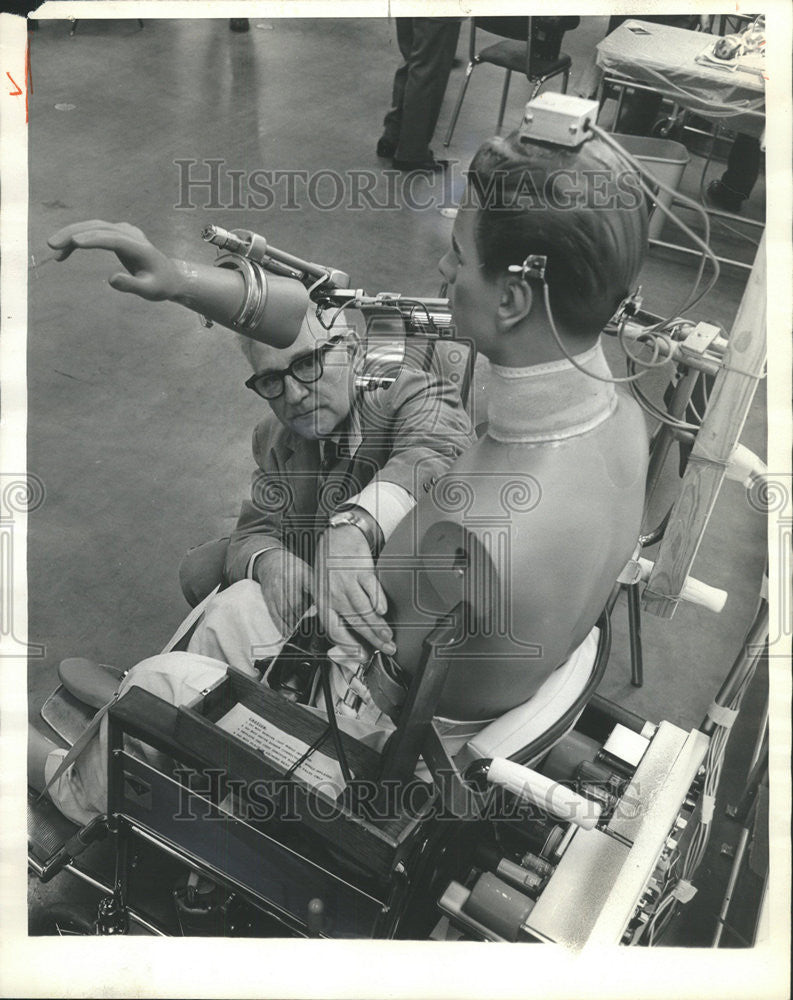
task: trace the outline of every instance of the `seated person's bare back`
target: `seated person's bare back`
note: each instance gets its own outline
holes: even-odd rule
[[[389,619],[398,649],[397,661],[411,674],[420,661],[422,641],[438,622],[462,602],[462,641],[448,655],[451,667],[438,708],[439,715],[457,719],[490,719],[527,700],[585,638],[604,607],[616,579],[634,549],[640,529],[648,446],[638,404],[621,392],[616,412],[596,429],[556,443],[503,445],[486,436],[465,453],[394,532],[379,561],[378,574],[389,600]],[[406,557],[415,560],[415,568],[405,568]]]
[[[462,639],[447,654],[452,664],[437,711],[444,718],[489,719],[529,699],[590,632],[638,539],[643,504],[648,445],[642,412],[610,372],[600,345],[599,333],[634,286],[646,243],[646,211],[643,198],[626,183],[625,165],[601,140],[590,140],[578,149],[561,149],[530,142],[518,132],[483,144],[470,166],[467,195],[456,217],[451,249],[441,262],[459,338],[467,339],[491,360],[487,435],[461,456],[395,531],[381,556],[377,573],[387,594],[399,665],[409,674],[417,670],[425,636],[456,607]],[[562,199],[560,188],[571,181],[577,197]],[[599,200],[587,185],[600,183]]]

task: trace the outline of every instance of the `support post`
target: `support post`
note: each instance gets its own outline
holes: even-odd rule
[[[412,679],[400,716],[396,731],[390,737],[383,756],[380,780],[407,781],[413,776],[418,759],[425,745],[450,664],[448,659],[443,654],[445,649],[459,640],[462,606],[458,605],[452,612],[447,620],[434,629],[424,640],[422,658],[418,668]]]
[[[703,423],[698,432],[668,526],[643,597],[644,610],[667,620],[673,616],[718,496],[732,452],[738,442],[765,363],[766,351],[766,261],[764,236],[760,242],[752,269],[730,336],[722,367],[717,375]]]

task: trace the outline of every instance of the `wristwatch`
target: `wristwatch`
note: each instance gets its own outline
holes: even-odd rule
[[[351,525],[359,529],[365,537],[373,556],[377,556],[382,545],[382,534],[376,522],[373,529],[371,516],[355,508],[349,508],[332,513],[328,521],[329,528],[335,528],[347,525]]]

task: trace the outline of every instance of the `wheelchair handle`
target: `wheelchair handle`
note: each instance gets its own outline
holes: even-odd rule
[[[503,758],[493,758],[490,762],[485,775],[488,782],[504,788],[526,801],[534,804],[560,820],[573,823],[586,830],[595,828],[602,812],[601,805],[525,766]]]
[[[701,581],[689,576],[686,580],[679,596],[680,600],[699,605],[715,613],[719,613],[723,610],[728,594],[725,590],[713,587]],[[640,579],[645,582],[649,579],[654,565],[653,561],[640,557],[637,561],[640,568]]]

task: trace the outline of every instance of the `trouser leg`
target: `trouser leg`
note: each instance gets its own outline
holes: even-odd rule
[[[139,687],[176,706],[189,702],[224,675],[229,664],[252,677],[260,676],[253,666],[255,660],[277,655],[285,641],[272,621],[257,583],[243,580],[222,592],[213,599],[191,639],[187,652],[172,652],[149,658],[134,666],[122,681],[118,691],[121,696],[132,687]],[[60,811],[77,823],[84,824],[107,810],[107,718],[78,758],[51,786],[48,794]],[[170,770],[171,758],[136,740],[127,739],[125,744],[130,751],[161,770]],[[58,748],[49,754],[44,769],[45,780],[49,782],[67,751]]]
[[[179,568],[179,579],[181,588],[185,598],[192,608],[196,606],[224,581],[224,567],[230,538],[226,537],[202,544],[189,550],[184,557]]]
[[[274,624],[262,595],[260,585],[254,581],[239,581],[213,598],[189,642],[188,651],[215,658],[245,672],[253,672],[253,665],[257,660],[268,659],[277,655],[283,646],[285,638]]]
[[[759,139],[742,133],[738,133],[728,155],[727,168],[721,179],[721,183],[728,191],[742,199],[749,197],[759,174],[761,153]]]
[[[460,27],[460,19],[438,18],[414,18],[413,23],[413,43],[408,62],[402,105],[402,120],[396,157],[401,160],[419,162],[429,159],[429,144],[435,129],[455,54]]]
[[[227,670],[226,664],[210,658],[186,653],[174,652],[156,656],[143,661],[130,670],[118,689],[121,696],[132,687],[140,687],[174,705],[181,705],[194,699],[207,687],[215,683]],[[60,775],[50,787],[48,794],[59,810],[76,823],[84,824],[107,810],[108,721],[106,716],[102,720],[98,733],[90,740],[77,760]],[[137,740],[127,739],[124,744],[129,751],[161,770],[170,770],[170,758]],[[45,781],[51,780],[66,753],[62,748],[50,752],[45,765]]]
[[[408,66],[413,44],[413,18],[396,18],[397,41],[403,61],[395,73],[392,91],[392,107],[386,115],[383,123],[384,127],[383,138],[388,140],[396,146],[399,141],[403,110],[403,102],[405,87],[408,75]]]

